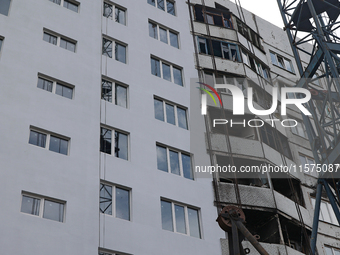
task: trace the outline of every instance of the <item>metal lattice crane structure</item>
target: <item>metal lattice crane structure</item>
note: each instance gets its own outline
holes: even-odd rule
[[[310,90],[313,98],[305,105],[312,114],[312,118],[303,115],[303,119],[313,153],[316,164],[320,164],[324,171],[320,172],[317,185],[315,208],[311,241],[311,255],[316,254],[316,245],[322,190],[326,192],[335,214],[340,225],[339,199],[340,187],[340,169],[335,173],[335,169],[340,162],[340,60],[340,37],[336,36],[336,32],[340,26],[340,2],[337,0],[277,0],[282,17],[298,68],[301,77],[296,86],[306,88]],[[322,78],[327,82],[327,90],[319,90],[313,83]],[[303,68],[300,56],[301,52],[310,56],[308,66]],[[313,48],[311,52],[307,51],[302,46],[308,42]],[[323,74],[316,78],[316,70],[323,70]],[[333,166],[333,170],[329,167]]]

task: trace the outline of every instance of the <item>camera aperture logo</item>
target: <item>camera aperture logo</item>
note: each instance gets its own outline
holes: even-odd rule
[[[241,125],[246,128],[246,124],[251,127],[261,127],[264,125],[264,121],[260,118],[256,119],[239,121],[239,116],[245,115],[245,97],[241,89],[235,85],[225,84],[214,84],[216,89],[225,89],[230,91],[233,102],[233,115],[238,115],[238,123],[232,120],[222,119],[213,119],[213,128],[217,125],[225,125],[229,123],[231,128],[234,125]],[[305,116],[311,116],[311,114],[303,104],[307,103],[311,98],[311,94],[309,90],[303,88],[291,87],[283,87],[281,90],[281,108],[280,106],[281,116],[287,116],[287,105],[295,105]],[[250,112],[257,116],[267,116],[273,114],[278,108],[278,87],[272,87],[272,104],[270,109],[259,110],[254,107],[253,96],[253,87],[247,87],[247,95],[252,95],[247,97],[247,105]],[[213,100],[216,107],[217,105],[216,100],[211,92],[203,88],[198,88],[206,93],[201,95],[201,115],[207,115],[207,93]],[[280,121],[283,127],[294,127],[298,125],[297,121],[293,119],[285,119],[281,121],[275,118],[273,119],[266,119],[265,121],[270,123],[273,128],[275,122]],[[212,86],[203,83],[199,83],[208,88],[216,95],[220,102],[221,106],[223,106],[222,101],[216,90]],[[300,98],[287,98],[288,93],[300,94]]]

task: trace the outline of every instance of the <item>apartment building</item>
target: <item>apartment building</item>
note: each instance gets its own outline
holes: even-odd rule
[[[235,194],[233,181],[228,176],[218,175],[199,176],[194,167],[228,163],[232,159],[235,164],[258,165],[264,163],[272,165],[313,163],[313,158],[298,109],[290,108],[288,114],[300,124],[294,129],[279,127],[274,129],[266,124],[260,128],[230,129],[227,137],[223,129],[212,128],[211,119],[223,113],[226,117],[232,113],[231,95],[224,90],[219,90],[225,110],[213,106],[213,102],[208,101],[208,113],[205,118],[200,113],[200,90],[191,88],[198,78],[207,84],[230,83],[237,85],[243,90],[249,86],[253,88],[256,107],[262,109],[269,106],[271,87],[293,86],[298,77],[295,63],[285,32],[275,26],[228,1],[199,1],[146,0],[140,1],[0,0],[0,71],[1,133],[0,154],[1,234],[0,245],[2,253],[35,254],[99,254],[103,255],[172,254],[230,254],[229,235],[219,228],[216,219],[222,206],[240,203],[246,216],[246,226],[270,254],[304,254],[306,242],[304,231],[310,234],[313,211],[313,198],[316,176],[299,173],[293,175],[294,194],[288,187],[288,179],[273,179],[269,175],[238,179],[239,194]],[[340,252],[339,227],[326,199],[322,204],[318,241],[318,254],[335,255]],[[252,254],[257,254],[247,241],[243,241],[244,248],[249,248]],[[303,216],[303,225],[296,210],[296,203]],[[255,118],[248,110],[247,119]]]

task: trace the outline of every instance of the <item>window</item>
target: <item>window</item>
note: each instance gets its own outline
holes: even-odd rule
[[[163,11],[165,11],[170,14],[175,16],[175,2],[170,0],[147,0],[147,1],[150,5],[154,6]]]
[[[262,40],[260,36],[244,23],[240,20],[241,19],[236,18],[237,24],[237,29],[239,33],[245,37],[248,41],[252,42],[252,44],[258,48],[263,51],[263,48],[261,40]]]
[[[113,19],[113,10],[115,11],[114,15],[114,20],[118,23],[125,25],[126,25],[126,9],[117,5],[106,2],[104,2],[103,11],[103,16],[108,18]]]
[[[165,62],[161,60],[151,57],[151,73],[154,75],[162,78],[169,81],[181,86],[183,86],[182,69],[171,64]]]
[[[217,72],[217,73],[211,70],[204,70],[204,79],[206,84],[213,86],[216,84],[229,84],[237,86],[240,89],[245,93],[246,91],[246,80],[245,78],[237,77],[233,76],[235,75],[225,74],[227,73]],[[226,89],[217,89],[217,91],[222,92],[226,92]]]
[[[191,158],[189,153],[182,152],[174,149],[171,149],[161,145],[156,145],[157,157],[157,169],[166,172],[170,172],[177,175],[182,176],[185,178],[193,180],[193,174],[191,164]]]
[[[0,53],[1,51],[3,40],[4,39],[0,37]]]
[[[340,249],[329,247],[325,246],[324,248],[325,248],[326,255],[340,255]]]
[[[339,225],[336,216],[330,203],[329,203],[325,201],[321,201],[320,207],[320,211],[319,220],[327,222],[332,224]],[[315,198],[311,198],[311,203],[312,201],[313,208],[315,208]]]
[[[127,46],[119,42],[109,39],[103,37],[103,43],[102,54],[107,57],[112,58],[112,50],[113,44],[115,48],[114,53],[115,60],[120,61],[118,62],[126,63],[126,48]]]
[[[73,11],[78,13],[78,11],[80,3],[73,0],[72,1],[68,0],[49,0],[52,2],[56,4],[61,5],[66,8]]]
[[[316,177],[318,177],[318,173],[315,170],[315,160],[312,158],[299,153],[300,162],[302,166],[303,169],[305,169],[305,172],[303,173]]]
[[[235,44],[230,43],[222,41],[212,40],[207,39],[203,37],[197,37],[198,41],[199,53],[211,55],[213,55],[216,57],[219,57],[233,61],[240,62],[240,60],[238,46]],[[211,52],[211,46],[213,50],[213,54]],[[210,44],[210,40],[211,42],[212,46]]]
[[[233,29],[232,16],[230,12],[225,10],[221,10],[205,6],[205,12],[201,5],[195,5],[194,8],[195,16],[195,20],[198,21],[206,23],[212,25],[220,26],[221,27],[229,28]]]
[[[273,65],[277,66],[286,70],[292,73],[295,73],[293,65],[291,61],[292,60],[290,60],[279,55],[271,51],[270,50],[271,61]]]
[[[256,58],[249,53],[243,49],[241,51],[242,53],[243,63],[250,67],[252,70],[267,80],[270,81],[270,72],[269,68],[262,63]]]
[[[291,127],[291,130],[293,134],[306,138],[308,138],[307,135],[304,125],[302,121],[298,120],[295,119],[296,122],[297,124],[295,127]],[[295,123],[291,123],[291,125],[294,125]],[[290,119],[294,119],[295,118],[292,118]]]
[[[99,251],[98,254],[99,255],[123,255],[122,253],[111,251],[107,251],[105,248],[105,252],[103,249],[103,251]],[[124,255],[128,255],[129,254],[124,253]]]
[[[115,156],[116,157],[123,159],[128,160],[128,134],[122,132],[107,128],[101,127],[100,142],[100,151],[107,154],[112,154],[112,149]],[[112,133],[114,133],[114,148],[112,148]]]
[[[169,102],[167,102],[161,99],[155,98],[154,99],[155,118],[162,121],[175,125],[184,129],[188,129],[187,116],[187,110],[183,107],[178,106]]]
[[[62,222],[64,221],[64,212],[65,202],[55,200],[55,199],[46,198],[38,195],[34,195],[23,193],[22,196],[21,208],[21,212],[52,220]]]
[[[60,47],[68,50],[74,52],[76,51],[76,41],[72,40],[73,39],[68,39],[62,36],[56,34],[52,32],[48,32],[44,31],[43,36],[43,40],[54,45],[59,45]]]
[[[127,87],[118,83],[104,79],[102,79],[102,99],[109,102],[112,102],[112,98],[114,98],[114,101],[115,105],[121,106],[125,108],[127,108]]]
[[[109,184],[101,183],[100,186],[100,205],[99,205],[101,213],[111,215],[117,218],[126,220],[130,220],[130,190],[128,189]]]
[[[178,37],[178,32],[172,31],[157,24],[157,23],[149,21],[149,36],[158,40],[159,38],[159,40],[176,48],[179,48]]]
[[[71,99],[73,98],[73,94],[74,86],[57,80],[52,78],[43,76],[44,75],[39,74],[38,76],[38,80],[37,87],[44,90],[48,91],[66,98]]]
[[[65,138],[60,136],[61,135],[52,134],[48,132],[39,130],[31,127],[29,139],[29,144],[30,144],[44,148],[49,148],[50,151],[53,151],[64,155],[68,155],[68,148],[69,138]]]
[[[185,205],[179,204],[164,200],[161,200],[161,211],[162,225],[162,229],[175,232],[180,233],[194,237],[201,238],[201,234],[199,218],[199,210],[190,207]]]
[[[10,6],[11,0],[1,0],[0,3],[0,14],[2,14],[6,16],[8,16]]]
[[[260,126],[260,131],[262,139],[263,142],[272,148],[276,150],[284,155],[289,158],[292,158],[291,153],[288,142],[288,139],[278,131],[270,126],[269,124],[265,123],[261,128]]]

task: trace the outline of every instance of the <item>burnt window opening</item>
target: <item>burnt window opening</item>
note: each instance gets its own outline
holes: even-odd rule
[[[269,243],[280,244],[280,234],[279,230],[278,221],[275,213],[266,211],[262,211],[246,209],[243,209],[246,217],[246,221],[245,225],[248,229],[252,235],[256,235],[259,237],[258,241],[262,243]]]
[[[197,21],[206,23],[212,25],[216,25],[216,26],[228,28],[233,29],[232,15],[227,8],[217,8],[205,7],[205,12],[202,5],[195,5],[194,7],[195,19]]]
[[[214,119],[225,119],[229,121],[227,122],[230,122],[231,118],[234,123],[247,123],[249,120],[254,118],[254,116],[250,115],[245,115],[241,117],[239,116],[232,115],[232,113],[226,110],[224,112],[220,109],[215,107],[208,107],[208,114],[210,118],[211,128],[212,133],[225,134],[226,136],[226,125],[228,128],[228,134],[231,136],[239,137],[241,138],[254,140],[258,140],[257,134],[256,133],[256,129],[245,124],[245,128],[242,124],[236,124],[231,126],[231,124],[230,123],[224,124],[216,124],[214,128],[213,122],[214,124]]]
[[[225,183],[234,183],[235,177],[237,178],[237,182],[239,185],[252,186],[264,188],[269,188],[269,184],[268,179],[266,173],[258,172],[254,171],[262,164],[263,165],[264,163],[260,161],[243,158],[239,158],[233,157],[234,165],[238,171],[235,176],[235,173],[219,172],[219,181]],[[231,165],[231,160],[229,156],[216,155],[217,165],[221,167]],[[244,173],[240,172],[241,166],[244,170],[245,168],[254,170],[250,172]]]
[[[307,231],[306,229],[308,237],[306,241],[303,228],[292,221],[289,220],[282,216],[279,216],[283,236],[285,245],[286,245],[298,251],[306,254],[308,250],[306,248],[310,239],[311,233],[308,229]]]
[[[271,179],[273,187],[274,190],[286,197],[302,206],[305,206],[305,204],[301,187],[301,183],[299,180],[295,179],[284,173],[271,173]],[[290,188],[289,179],[289,178],[292,180],[294,191]]]
[[[286,137],[278,131],[265,122],[264,124],[261,128],[260,126],[260,131],[263,143],[267,144],[269,146],[277,151],[281,153],[285,156],[291,159],[292,157],[287,137]]]
[[[262,45],[261,41],[261,37],[254,31],[248,26],[243,22],[240,19],[236,18],[237,29],[240,34],[241,34],[249,41],[255,46],[262,51],[264,51],[263,45]]]
[[[202,37],[197,37],[198,45],[198,49],[199,53],[204,54],[211,55],[236,62],[241,62],[240,54],[238,45],[231,43],[223,41],[216,40],[212,40]],[[212,55],[211,49],[212,47],[213,53]]]

